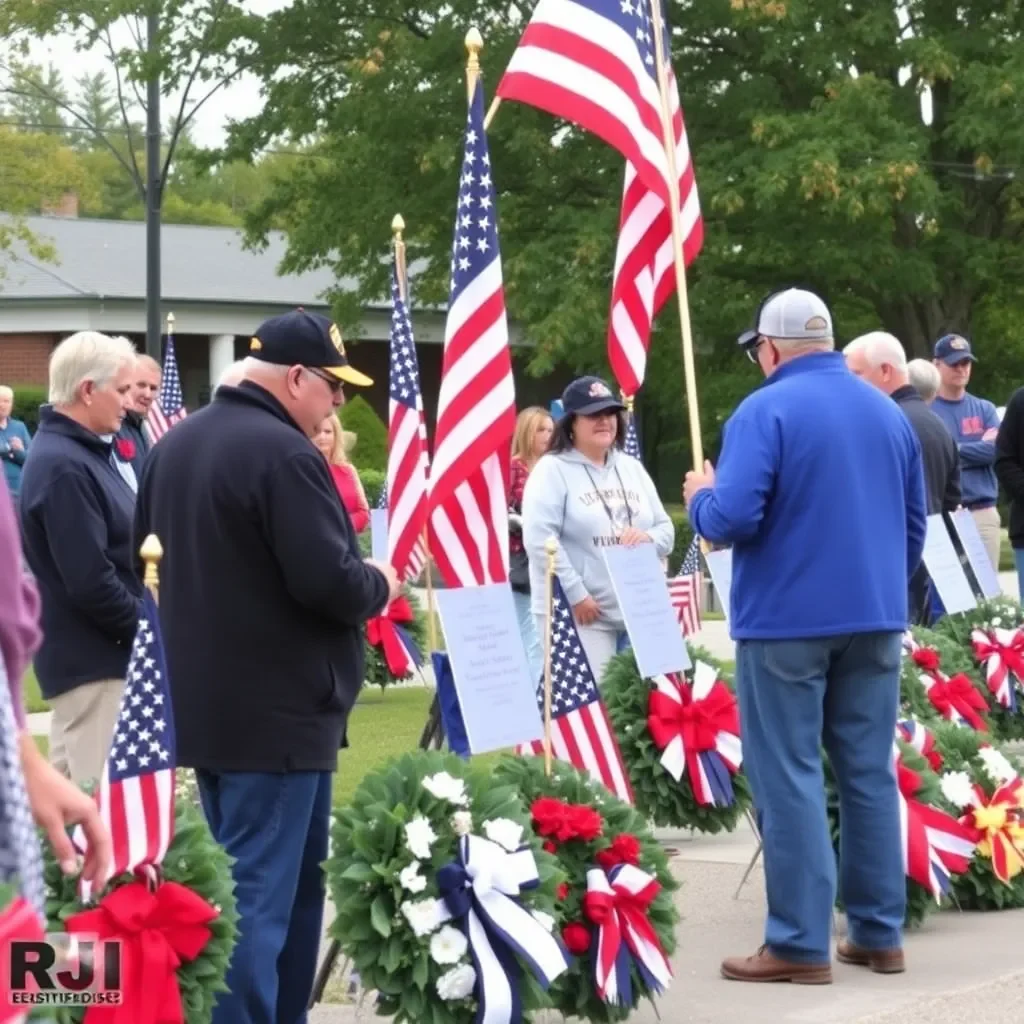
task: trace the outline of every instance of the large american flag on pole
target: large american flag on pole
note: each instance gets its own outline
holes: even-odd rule
[[[390,343],[389,396],[389,442],[386,481],[382,494],[389,495],[388,536],[388,559],[401,579],[411,580],[418,576],[425,564],[423,534],[427,521],[428,486],[427,481],[428,453],[418,363],[407,304],[403,301],[396,265],[392,280],[392,313]]]
[[[110,750],[96,794],[100,815],[112,838],[112,878],[140,867],[160,865],[174,836],[175,767],[176,763],[175,735],[167,671],[156,603],[147,589],[127,671],[126,684]],[[91,884],[82,879],[79,888],[83,902],[90,897]],[[75,835],[80,848],[85,844],[80,828]]]
[[[569,603],[556,575],[553,591],[551,654],[552,694],[552,756],[590,774],[621,799],[632,804],[633,796],[627,773],[592,671],[575,626]],[[517,752],[524,755],[544,755],[544,743],[542,739],[518,745]],[[542,676],[536,692],[542,719],[544,714],[544,680]]]
[[[153,402],[146,420],[155,444],[175,424],[187,415],[175,351],[173,336],[168,332],[163,365],[160,391],[157,400]]]
[[[508,572],[508,522],[507,499],[511,442],[515,424],[515,401],[498,236],[496,199],[485,132],[482,83],[478,80],[468,112],[453,245],[450,299],[446,327],[434,452],[430,475],[430,549],[445,582],[449,587],[479,585],[506,581]]]
[[[540,0],[497,91],[503,99],[519,100],[581,125],[621,152],[627,160],[613,282],[608,342],[609,361],[619,385],[628,396],[636,393],[644,379],[652,321],[674,289],[673,244],[670,216],[669,166],[664,144],[651,12],[651,0]],[[695,258],[703,243],[703,224],[676,79],[669,63],[667,70],[668,98],[673,127],[681,229],[686,264]],[[668,62],[671,49],[667,23],[663,16],[663,51]]]
[[[670,579],[668,584],[671,602],[683,631],[686,636],[699,632],[701,625],[700,598],[701,581],[700,564],[700,539],[695,535],[683,559],[678,575]]]

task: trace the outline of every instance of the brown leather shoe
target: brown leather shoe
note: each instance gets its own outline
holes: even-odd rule
[[[721,971],[723,977],[730,980],[759,983],[782,982],[810,985],[823,985],[832,983],[832,972],[830,963],[818,964],[793,963],[783,960],[771,953],[766,946],[762,946],[754,956],[728,958],[722,962]]]
[[[897,974],[905,971],[905,958],[902,948],[898,948],[886,950],[875,950],[859,947],[847,939],[842,939],[837,946],[836,957],[840,962],[851,965],[869,967],[873,972],[883,974]]]

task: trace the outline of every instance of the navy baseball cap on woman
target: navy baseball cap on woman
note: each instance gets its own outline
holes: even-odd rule
[[[563,415],[590,415],[609,410],[625,410],[625,404],[615,397],[608,385],[601,378],[594,376],[586,376],[577,379],[567,386],[562,395]]]
[[[944,336],[937,341],[934,348],[934,359],[943,361],[946,365],[952,366],[965,361],[976,362],[976,358],[972,352],[970,342],[962,336],[954,334]]]
[[[268,319],[257,329],[250,342],[249,356],[273,364],[289,366],[298,365],[320,370],[344,382],[358,386],[371,386],[374,382],[349,364],[340,330],[335,323],[326,317],[300,309]]]

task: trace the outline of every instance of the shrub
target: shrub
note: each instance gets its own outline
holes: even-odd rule
[[[386,426],[369,404],[362,396],[357,396],[346,402],[338,414],[343,428],[356,434],[357,438],[354,448],[350,455],[351,460],[358,470],[371,469],[382,473],[386,472],[388,440]]]
[[[39,415],[39,406],[48,402],[48,388],[35,385],[29,385],[9,384],[14,392],[14,400],[12,412],[13,418],[21,420],[25,423],[33,437],[38,429]]]
[[[371,509],[376,508],[385,485],[386,477],[386,471],[373,468],[359,468],[359,477],[365,492],[368,504]],[[361,446],[358,442],[357,448]]]
[[[689,522],[685,509],[680,506],[668,506],[667,510],[673,522],[675,530],[674,546],[669,558],[669,573],[675,575],[678,571],[694,536],[694,532]]]

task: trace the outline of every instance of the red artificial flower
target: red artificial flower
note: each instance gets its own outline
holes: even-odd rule
[[[556,888],[556,897],[559,901],[563,901],[568,897],[569,891],[569,883],[563,882]]]
[[[562,931],[562,938],[569,952],[577,956],[585,953],[589,950],[591,943],[590,930],[583,924],[574,922],[565,926]]]
[[[116,452],[123,461],[131,461],[136,455],[136,447],[134,441],[129,438],[117,438],[115,442]]]
[[[596,861],[606,872],[618,864],[638,865],[641,848],[638,840],[632,834],[622,834],[615,837],[609,847],[596,853]]]
[[[560,842],[564,842],[573,837],[573,831],[570,819],[570,806],[557,799],[549,797],[540,797],[531,805],[531,814],[537,832],[542,836],[552,837]]]
[[[938,670],[940,662],[940,658],[938,653],[934,648],[926,647],[921,647],[912,653],[912,661],[927,672],[934,672]]]
[[[551,854],[555,854],[558,848],[556,843],[550,840],[546,840],[543,844],[543,849],[547,852]]]
[[[580,805],[571,805],[570,810],[570,821],[575,837],[585,841],[593,841],[601,835],[603,828],[603,822],[599,813],[591,808]]]

